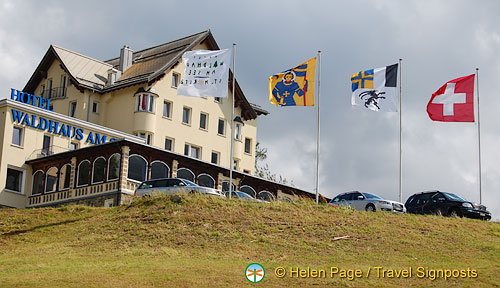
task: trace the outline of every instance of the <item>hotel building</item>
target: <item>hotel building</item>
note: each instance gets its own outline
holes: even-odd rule
[[[188,50],[219,50],[218,45],[209,30],[147,49],[136,51],[124,45],[119,57],[102,61],[56,46],[51,45],[23,90],[9,89],[7,99],[0,101],[0,192],[0,207],[28,207],[57,206],[69,203],[77,203],[98,206],[115,206],[130,200],[136,187],[141,181],[166,177],[178,177],[188,179],[201,185],[227,191],[229,187],[229,163],[234,167],[233,188],[249,193],[253,197],[272,200],[311,196],[309,192],[255,177],[255,148],[257,141],[257,117],[269,114],[264,109],[249,102],[236,81],[235,94],[230,84],[227,98],[177,96],[177,91],[184,69],[181,56]],[[230,162],[231,128],[231,115],[234,94],[234,124],[233,158]]]

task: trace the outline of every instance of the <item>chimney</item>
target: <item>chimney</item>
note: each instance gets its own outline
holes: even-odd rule
[[[117,75],[119,71],[113,68],[112,68],[108,70],[107,71],[107,86],[113,85],[117,79],[118,78]]]
[[[120,54],[120,58],[119,69],[122,73],[124,72],[132,65],[133,53],[129,46],[125,45],[124,46],[121,50]]]

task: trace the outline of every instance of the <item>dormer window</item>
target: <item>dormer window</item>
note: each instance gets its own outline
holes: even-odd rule
[[[138,112],[149,112],[154,113],[155,111],[155,98],[158,95],[151,91],[145,91],[141,88],[142,91],[138,91],[135,95],[136,99],[135,111]]]

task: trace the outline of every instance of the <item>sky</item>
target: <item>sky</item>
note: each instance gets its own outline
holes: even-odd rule
[[[482,188],[482,201],[492,213],[494,219],[500,220],[500,131],[500,102],[496,86],[500,68],[500,25],[498,18],[500,2],[492,0],[470,1],[413,0],[333,1],[195,1],[20,1],[0,0],[0,87],[7,96],[11,88],[23,89],[51,43],[100,60],[118,57],[121,46],[128,45],[134,50],[140,50],[210,29],[220,48],[229,48],[236,42],[236,77],[248,100],[261,106],[271,113],[258,119],[258,142],[269,151],[266,162],[273,172],[286,178],[299,188],[314,192],[315,184],[317,107],[276,107],[268,102],[268,77],[312,58],[321,50],[320,101],[321,112],[320,169],[320,193],[328,197],[352,190],[371,192],[392,200],[399,199],[399,114],[352,109],[350,76],[359,71],[391,65],[401,59],[403,203],[411,195],[428,189],[452,192],[474,202],[479,202],[479,163],[477,123],[457,123],[435,122],[429,119],[425,109],[432,94],[449,80],[472,74],[479,68]]]

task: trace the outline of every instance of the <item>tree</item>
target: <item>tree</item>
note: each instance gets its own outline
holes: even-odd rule
[[[256,145],[255,169],[255,175],[262,178],[285,185],[289,184],[286,178],[276,174],[272,173],[267,163],[259,164],[267,159],[267,148],[261,147],[259,142],[257,142]],[[291,181],[289,185],[294,186],[293,181]]]

